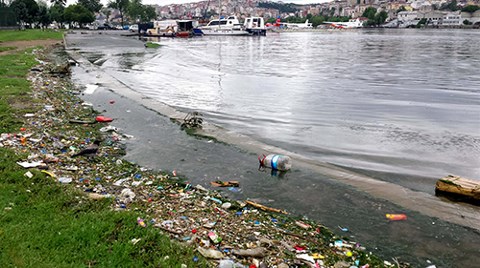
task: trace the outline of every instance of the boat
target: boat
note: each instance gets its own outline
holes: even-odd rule
[[[196,34],[196,29],[198,25],[198,21],[190,20],[178,20],[177,22],[176,37],[191,37],[198,34]]]
[[[250,36],[254,35],[259,36],[266,36],[266,29],[264,23],[264,19],[261,17],[247,17],[242,25],[236,16],[230,16],[226,18],[221,18],[212,20],[205,26],[199,28],[204,35],[216,35],[239,36]]]
[[[148,37],[189,37],[199,35],[197,30],[198,22],[194,20],[165,20],[161,21],[156,21],[153,23],[153,27],[146,30],[144,35]]]
[[[365,18],[354,18],[356,19],[351,19],[347,22],[322,22],[331,26],[332,27],[342,29],[347,29],[362,28],[367,19]]]
[[[261,17],[249,17],[245,19],[244,26],[245,30],[251,35],[258,36],[266,36],[266,32],[267,30],[265,26],[264,19]]]
[[[250,35],[250,33],[244,29],[243,25],[241,24],[236,16],[230,16],[226,18],[212,19],[206,26],[198,27],[204,35],[228,35],[235,36]]]
[[[312,23],[310,23],[308,19],[303,23],[285,23],[279,22],[279,21],[272,25],[280,25],[277,27],[280,27],[286,29],[291,29],[295,30],[304,29],[313,29]]]

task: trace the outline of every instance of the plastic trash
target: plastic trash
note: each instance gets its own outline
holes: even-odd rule
[[[288,156],[277,154],[270,154],[266,156],[265,155],[257,157],[260,163],[260,167],[270,168],[274,170],[285,171],[286,171],[290,170],[291,166],[291,158]]]
[[[198,247],[197,250],[200,254],[206,258],[216,259],[220,259],[224,258],[224,254],[221,252],[217,250],[211,249],[207,249],[200,247]]]
[[[407,218],[408,217],[404,214],[386,214],[386,218],[389,220],[394,221],[406,220]]]
[[[17,162],[17,164],[25,168],[30,168],[34,167],[41,168],[47,168],[46,164],[41,161],[37,161],[33,162]]]
[[[142,218],[138,217],[137,216],[137,221],[138,225],[145,228],[146,227],[146,223],[145,222]]]
[[[99,115],[99,116],[96,117],[96,121],[99,122],[111,122],[114,120],[111,118],[107,117]]]
[[[58,180],[59,182],[64,184],[68,184],[72,182],[72,178],[70,177],[62,177],[58,178]]]
[[[245,268],[248,267],[240,263],[236,263],[232,260],[220,260],[219,263],[218,268]]]
[[[246,249],[237,249],[233,250],[233,254],[235,255],[248,257],[252,257],[263,258],[265,255],[267,250],[263,247],[256,247],[258,248]]]
[[[239,182],[237,181],[225,181],[218,180],[210,182],[212,186],[217,187],[239,187]]]
[[[222,239],[220,238],[216,232],[217,231],[210,231],[208,234],[208,235],[212,242],[216,244],[220,243]]]

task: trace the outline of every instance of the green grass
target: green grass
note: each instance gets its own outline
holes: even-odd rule
[[[21,156],[6,148],[0,148],[0,267],[180,267],[182,263],[190,267],[208,267],[206,262],[200,255],[198,263],[193,261],[193,256],[197,255],[192,248],[182,246],[172,241],[153,227],[142,228],[137,225],[136,220],[138,216],[145,217],[140,211],[111,211],[112,199],[98,200],[91,200],[85,197],[83,193],[70,185],[62,185],[37,170],[30,170],[34,175],[31,179],[23,175],[28,171],[16,164],[17,161],[26,159],[26,155]],[[25,78],[29,70],[37,62],[30,50],[10,55],[0,56],[0,133],[17,132],[22,125],[22,115],[26,110],[33,109],[29,103],[33,101],[30,96],[30,84]],[[130,242],[133,238],[141,239],[136,245]]]
[[[152,227],[144,228],[139,227],[136,222],[137,216],[143,216],[138,212],[115,212],[110,209],[111,199],[97,200],[86,199],[81,193],[67,185],[63,186],[41,172],[32,170],[34,177],[29,179],[23,175],[26,171],[14,162],[21,159],[9,150],[0,147],[0,172],[1,176],[0,183],[0,242],[0,267],[86,267],[90,266],[101,267],[178,267],[183,263],[190,267],[206,266],[205,262],[194,262],[191,257],[195,255],[192,249],[172,243]],[[142,238],[136,245],[129,241],[135,238]]]
[[[55,31],[49,30],[43,31],[39,29],[29,29],[27,30],[4,30],[0,31],[0,42],[16,41],[29,40],[37,40],[52,39],[56,39],[61,40],[63,37],[63,31]]]
[[[2,47],[4,46],[0,46],[0,52],[9,51],[9,50],[13,50],[16,48],[14,47],[8,46]]]
[[[16,113],[11,107],[14,102],[20,102],[25,101],[25,97],[30,90],[30,83],[25,78],[28,72],[36,63],[34,56],[31,52],[31,49],[22,53],[17,53],[8,55],[0,56],[0,133],[7,132],[12,132],[18,129],[22,122],[19,116],[19,111]]]

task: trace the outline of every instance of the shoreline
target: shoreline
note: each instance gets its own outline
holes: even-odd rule
[[[99,113],[78,101],[77,91],[71,87],[70,80],[50,70],[50,65],[34,67],[28,76],[32,84],[32,95],[39,99],[38,107],[45,107],[25,117],[25,132],[14,135],[2,135],[3,147],[30,155],[27,161],[45,172],[33,171],[28,177],[42,176],[61,183],[81,196],[79,200],[110,200],[115,211],[138,211],[145,216],[141,219],[137,219],[138,228],[156,228],[175,241],[183,242],[190,247],[196,247],[198,252],[207,259],[217,259],[221,255],[229,263],[237,263],[285,267],[289,265],[311,265],[349,267],[353,265],[372,265],[376,267],[387,267],[391,265],[366,252],[364,247],[356,242],[345,240],[332,234],[330,230],[318,223],[305,219],[294,218],[270,211],[274,209],[250,202],[231,201],[214,191],[182,182],[175,172],[158,173],[121,160],[123,154],[121,142],[125,137],[116,132],[102,131],[101,127],[109,126],[100,123],[92,124],[77,124]],[[103,141],[95,158],[73,158],[73,153],[89,146],[95,138]],[[133,243],[144,247],[141,237]],[[83,136],[79,136],[75,131],[83,132]],[[211,237],[212,232],[221,239]],[[409,267],[402,263],[400,267]]]
[[[431,217],[436,217],[446,221],[477,230],[480,230],[480,224],[478,220],[480,213],[475,207],[444,201],[431,194],[412,190],[402,186],[388,182],[374,179],[368,176],[359,174],[328,163],[321,163],[300,155],[271,145],[265,144],[246,136],[223,129],[208,122],[203,122],[203,129],[197,131],[198,135],[213,138],[221,142],[233,145],[250,152],[256,152],[260,150],[265,153],[277,153],[289,155],[297,167],[314,170],[318,173],[367,193],[375,197],[387,200],[406,208]],[[76,51],[66,51],[76,61],[89,71],[98,73],[97,80],[102,81],[102,85],[109,88],[112,92],[129,99],[148,109],[181,123],[187,114],[158,101],[145,97],[141,94],[131,89],[126,85],[103,71],[83,57]],[[424,204],[418,207],[418,203]]]

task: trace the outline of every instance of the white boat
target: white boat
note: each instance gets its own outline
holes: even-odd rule
[[[267,31],[264,21],[265,20],[261,17],[250,17],[246,18],[243,26],[246,31],[251,35],[262,36],[266,36],[266,29]]]
[[[312,29],[313,27],[311,22],[310,24],[308,19],[303,23],[279,23],[280,27],[282,27],[288,29]]]
[[[366,21],[366,18],[354,18],[356,19],[351,19],[347,22],[324,22],[324,24],[328,24],[333,27],[336,28],[344,29],[361,28]]]
[[[250,33],[245,29],[236,16],[230,16],[226,18],[222,18],[211,20],[206,26],[198,27],[203,33],[205,35],[250,35]]]
[[[234,36],[257,35],[266,35],[266,29],[264,23],[264,19],[261,17],[250,17],[246,18],[244,24],[241,24],[236,16],[230,16],[226,18],[215,19],[211,21],[205,26],[199,28],[203,33],[205,35],[225,35]]]

